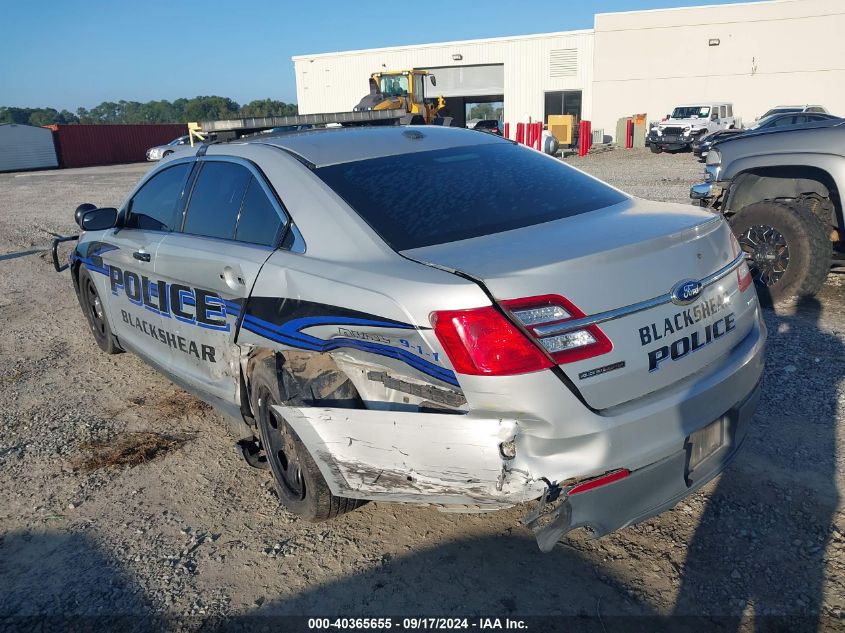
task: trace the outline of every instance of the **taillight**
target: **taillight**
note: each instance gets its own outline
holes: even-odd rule
[[[493,306],[474,309],[436,312],[431,314],[431,321],[435,333],[457,373],[472,375],[513,375],[538,371],[554,366],[549,357],[512,324]]]
[[[744,292],[752,283],[752,275],[745,259],[736,270],[738,285],[740,292]],[[732,252],[735,257],[741,252],[741,248],[736,237],[731,232],[731,240]]]
[[[549,354],[557,364],[570,363],[605,354],[613,350],[613,345],[597,325],[588,325],[580,328],[570,329],[566,327],[567,323],[585,317],[584,313],[566,299],[557,295],[545,295],[500,302],[503,306]]]
[[[566,327],[567,322],[582,318],[584,314],[568,300],[554,294],[499,302],[501,306],[523,327],[524,333],[492,306],[466,310],[432,312],[431,320],[435,333],[447,354],[456,372],[471,375],[514,375],[547,369],[554,365],[578,361],[608,353],[614,346],[596,324],[572,329]]]

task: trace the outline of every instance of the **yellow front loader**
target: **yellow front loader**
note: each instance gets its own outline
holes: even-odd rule
[[[436,86],[436,80],[433,74],[420,70],[404,70],[373,73],[370,78],[370,93],[361,100],[354,110],[361,111],[403,110],[406,114],[401,117],[400,122],[404,124],[426,124],[439,123],[438,115],[445,106],[445,102],[442,96],[432,99],[426,100],[425,89],[425,79],[430,76],[432,85]]]

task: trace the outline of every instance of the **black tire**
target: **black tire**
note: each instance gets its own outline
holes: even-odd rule
[[[175,152],[171,151],[165,151],[162,156],[162,158],[165,158],[173,154]]]
[[[88,269],[84,265],[79,268],[78,276],[79,290],[79,298],[82,309],[94,337],[95,341],[102,351],[108,354],[116,354],[123,351],[117,343],[112,332],[104,306],[101,301],[95,284]]]
[[[264,359],[256,364],[251,373],[251,395],[253,410],[258,425],[260,441],[271,470],[276,491],[281,504],[290,512],[310,522],[318,522],[328,520],[359,507],[363,501],[334,496],[312,457],[293,429],[284,419],[272,410],[272,405],[292,401],[281,394],[282,384],[279,377],[285,370],[276,364],[281,361],[275,356]]]
[[[759,294],[764,303],[773,304],[796,297],[806,297],[815,295],[824,283],[831,265],[832,249],[828,228],[812,212],[798,205],[766,201],[747,205],[730,219],[731,226],[748,258],[748,262]]]
[[[835,206],[829,197],[825,197],[814,193],[805,195],[800,198],[795,200],[796,204],[806,209],[813,214],[817,216],[824,225],[829,226],[833,224],[835,220]]]
[[[652,142],[649,146],[652,153],[658,154],[662,153],[663,149],[657,145],[653,143]]]

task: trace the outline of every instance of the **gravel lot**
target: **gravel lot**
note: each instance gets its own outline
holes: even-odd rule
[[[4,330],[0,350],[0,616],[142,615],[147,623],[165,615],[198,617],[183,621],[197,628],[223,615],[426,615],[475,614],[488,616],[573,615],[605,632],[622,626],[613,616],[682,614],[712,617],[699,630],[746,628],[736,617],[796,616],[786,630],[841,626],[845,604],[845,519],[841,497],[845,435],[845,306],[842,276],[831,276],[818,301],[766,316],[770,341],[763,399],[744,451],[724,475],[668,513],[593,542],[577,532],[550,554],[543,555],[519,521],[526,507],[481,515],[448,515],[431,508],[372,503],[329,524],[309,525],[283,512],[268,487],[268,474],[248,468],[238,456],[221,417],[128,354],[108,358],[99,353],[83,320],[67,274],[56,275],[45,252],[52,232],[73,233],[72,209],[81,201],[117,206],[148,165],[0,175],[0,315]],[[568,161],[638,197],[687,203],[688,186],[699,179],[703,168],[692,156],[616,150]],[[188,438],[182,447],[140,465],[84,471],[75,467],[87,441],[121,437],[140,431],[164,432]]]

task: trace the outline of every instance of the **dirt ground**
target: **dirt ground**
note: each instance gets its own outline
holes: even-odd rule
[[[127,353],[109,358],[98,351],[84,321],[67,274],[56,275],[46,254],[51,232],[73,233],[72,211],[80,201],[117,206],[148,165],[0,175],[0,559],[0,622],[13,623],[22,616],[77,616],[132,615],[150,620],[171,614],[201,627],[225,615],[385,615],[580,616],[569,622],[603,631],[624,629],[618,616],[704,615],[700,630],[737,630],[742,615],[776,627],[784,621],[766,616],[795,616],[785,631],[840,627],[845,609],[845,517],[841,498],[845,441],[845,293],[842,276],[831,275],[818,301],[766,316],[770,339],[763,397],[746,445],[733,465],[716,481],[663,515],[592,542],[576,532],[549,554],[542,554],[519,520],[526,507],[475,515],[444,514],[433,508],[371,503],[330,523],[309,525],[283,512],[268,486],[268,473],[249,468],[238,455],[221,417]],[[699,179],[703,167],[691,156],[617,150],[570,162],[638,196],[687,203],[688,186]],[[143,463],[89,470],[78,467],[91,443],[148,431],[180,438]]]

